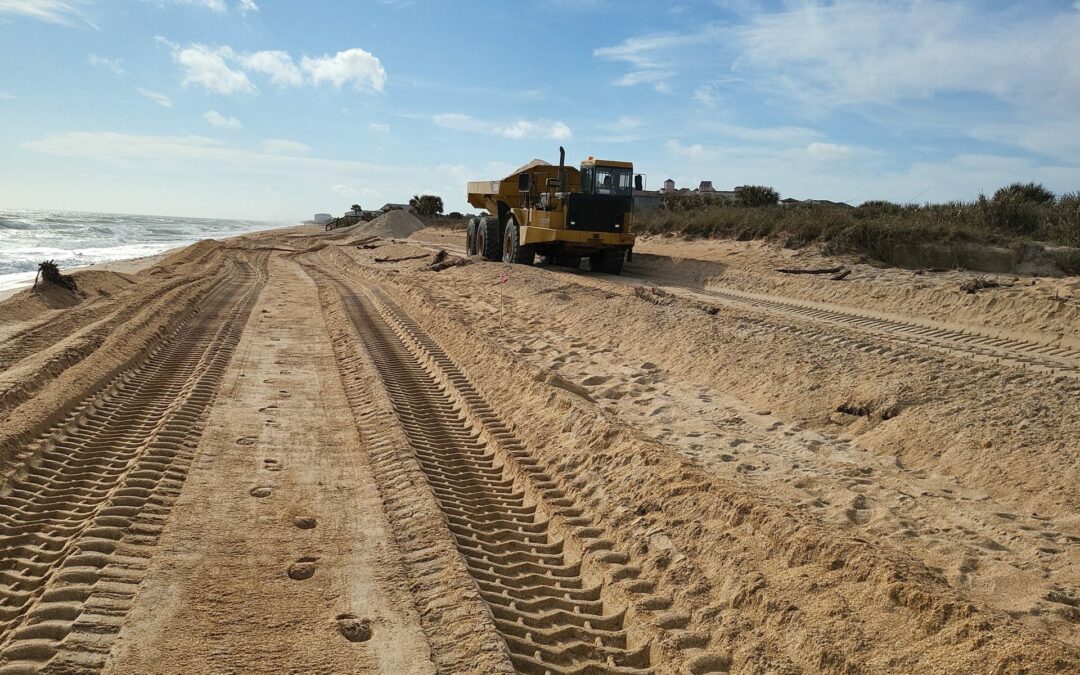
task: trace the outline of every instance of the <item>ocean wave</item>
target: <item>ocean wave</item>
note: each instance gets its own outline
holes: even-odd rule
[[[92,265],[156,254],[171,248],[187,245],[206,238],[221,238],[272,227],[277,224],[255,221],[245,221],[57,211],[0,210],[0,286],[25,281],[26,275],[36,271],[38,264],[45,260],[54,260],[63,268]]]

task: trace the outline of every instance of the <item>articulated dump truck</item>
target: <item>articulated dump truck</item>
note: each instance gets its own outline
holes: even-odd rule
[[[591,271],[619,274],[634,245],[633,222],[633,190],[641,187],[641,176],[634,176],[632,163],[592,159],[582,162],[580,170],[565,166],[565,151],[561,147],[559,166],[554,166],[541,160],[532,161],[502,180],[469,182],[467,199],[472,206],[486,210],[489,215],[469,220],[467,228],[467,248],[469,255],[480,255],[489,260],[532,265],[537,255],[544,256],[549,263],[575,268],[579,267],[582,258],[588,258]]]

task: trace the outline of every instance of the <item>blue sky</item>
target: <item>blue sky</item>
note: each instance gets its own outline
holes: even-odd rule
[[[451,2],[431,0],[280,1],[268,0],[0,0],[0,208],[45,208],[284,220],[308,218],[316,211],[344,212],[355,201],[369,209],[422,192],[441,194],[449,209],[465,209],[465,181],[500,177],[535,156],[555,161],[561,143],[574,163],[589,155],[633,161],[654,188],[669,176],[682,186],[710,179],[719,189],[750,183],[774,185],[784,196],[859,201],[881,198],[902,201],[970,199],[1015,180],[1039,180],[1058,192],[1080,189],[1080,2],[806,2],[579,0],[520,0],[516,2]]]

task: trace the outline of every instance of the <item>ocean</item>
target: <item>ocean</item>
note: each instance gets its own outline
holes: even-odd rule
[[[202,239],[225,237],[287,225],[273,222],[57,211],[0,210],[0,292],[33,283],[39,262],[52,259],[65,272],[72,268],[153,255],[172,248],[188,245]]]

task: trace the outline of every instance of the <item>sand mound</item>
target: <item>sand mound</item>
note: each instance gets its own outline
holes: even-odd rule
[[[425,228],[424,224],[412,214],[403,210],[393,210],[368,223],[362,223],[352,232],[358,236],[375,236],[383,238],[405,238],[417,231]]]
[[[87,300],[91,300],[101,296],[109,296],[126,289],[137,281],[130,275],[115,272],[98,270],[88,270],[73,273],[79,291],[72,291],[60,286],[41,282],[36,289],[28,288],[20,291],[0,303],[0,310],[5,318],[14,321],[25,321],[38,318],[49,310],[71,308]]]

